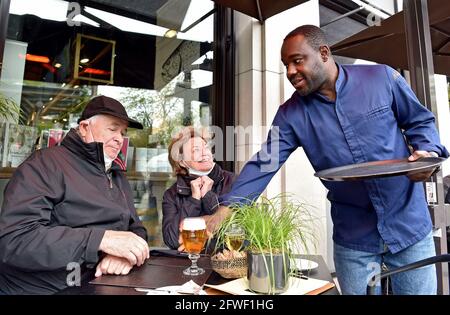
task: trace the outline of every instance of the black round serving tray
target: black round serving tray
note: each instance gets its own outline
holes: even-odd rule
[[[314,175],[324,180],[331,181],[345,181],[360,180],[383,177],[406,175],[433,170],[446,160],[445,158],[435,157],[424,157],[412,162],[407,159],[386,160],[355,164],[332,168],[316,172]]]

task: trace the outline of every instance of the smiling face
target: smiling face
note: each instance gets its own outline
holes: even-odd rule
[[[116,117],[108,115],[98,115],[90,121],[86,120],[80,122],[80,133],[83,139],[87,143],[94,142],[99,142],[103,143],[103,149],[105,154],[111,159],[115,159],[119,153],[122,147],[124,137],[126,134],[128,123],[125,121]]]
[[[183,167],[192,169],[203,172],[211,170],[214,165],[212,153],[206,142],[203,138],[199,137],[191,137],[187,142],[183,144],[183,157],[180,163]]]
[[[288,79],[300,95],[305,96],[318,90],[327,78],[327,71],[325,65],[325,61],[329,59],[323,57],[324,51],[320,49],[316,50],[313,49],[303,35],[296,35],[285,39],[281,49],[281,59],[286,68],[286,74]]]

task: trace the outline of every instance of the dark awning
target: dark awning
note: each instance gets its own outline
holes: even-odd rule
[[[372,26],[330,47],[335,55],[368,60],[389,65],[395,68],[408,69],[407,53],[403,12],[400,12],[383,21],[380,26]],[[450,75],[450,1],[434,0],[428,0],[428,4],[431,38],[435,73],[447,75]]]
[[[243,13],[257,19],[262,23],[262,22],[270,17],[307,1],[309,0],[282,0],[284,1],[276,0],[212,0],[221,5]]]

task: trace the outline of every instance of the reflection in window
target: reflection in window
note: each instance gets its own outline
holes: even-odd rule
[[[143,123],[144,130],[129,130],[124,155],[126,162],[128,177],[133,190],[135,205],[151,236],[150,245],[158,246],[163,245],[160,237],[161,205],[163,192],[174,182],[167,156],[167,146],[175,129],[183,125],[211,125],[211,89],[213,82],[213,43],[214,3],[209,0],[143,0],[130,2],[93,0],[86,7],[82,2],[55,0],[11,0],[9,20],[0,83],[0,163],[3,170],[16,167],[35,150],[59,144],[67,131],[77,125],[77,120],[89,99],[97,95],[105,95],[118,99],[127,109],[129,115]],[[6,109],[12,111],[6,115],[1,112]]]

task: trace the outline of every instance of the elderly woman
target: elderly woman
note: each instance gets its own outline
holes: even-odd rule
[[[179,227],[180,221],[188,217],[198,217],[213,214],[217,209],[219,204],[218,197],[230,191],[232,183],[235,178],[235,174],[221,169],[222,168],[213,161],[212,153],[208,145],[208,138],[202,133],[192,127],[186,127],[177,136],[173,138],[168,148],[169,154],[169,161],[178,180],[164,193],[162,206],[163,208],[163,236],[165,244],[172,249],[176,249],[183,250],[184,248],[179,242]]]

